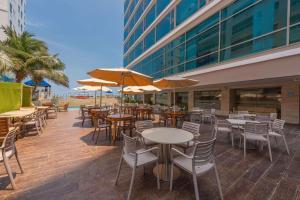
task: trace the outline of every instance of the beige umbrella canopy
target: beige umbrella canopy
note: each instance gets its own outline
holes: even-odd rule
[[[87,73],[91,76],[91,77],[101,79],[118,83],[122,88],[122,92],[123,90],[123,86],[143,86],[152,85],[153,81],[152,77],[145,75],[129,69],[123,68],[99,68]],[[123,91],[121,94],[121,106],[122,108],[123,100]]]
[[[174,102],[174,112],[175,110],[175,103],[176,105],[175,96],[175,89],[180,88],[189,87],[195,85],[199,83],[199,81],[190,79],[184,78],[178,76],[174,76],[172,77],[168,77],[160,79],[161,80],[154,81],[153,85],[161,89],[173,89],[174,95],[173,94]]]
[[[123,89],[123,94],[127,94],[131,95],[138,94],[142,94],[143,92],[143,91],[138,89],[137,87],[133,86],[127,86],[129,87],[124,87]],[[119,90],[120,94],[122,91],[122,90]]]
[[[83,85],[92,86],[96,86],[100,87],[100,108],[102,104],[102,91],[106,91],[101,89],[103,88],[102,87],[108,86],[109,87],[117,87],[118,85],[117,83],[113,82],[100,79],[92,78],[90,79],[79,80],[76,82]]]

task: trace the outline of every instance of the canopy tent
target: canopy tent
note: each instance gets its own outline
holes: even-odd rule
[[[37,83],[32,80],[28,80],[30,81],[26,81],[24,84],[29,86],[44,87],[51,87],[51,85],[49,83],[44,80],[43,80],[38,83]]]
[[[123,92],[124,86],[143,86],[152,85],[153,81],[152,77],[150,77],[132,70],[124,68],[99,68],[87,73],[91,76],[95,78],[102,79],[107,81],[111,81],[115,82],[121,86],[122,87],[121,98],[121,108],[123,104]]]
[[[195,85],[199,83],[197,80],[188,79],[177,76],[172,76],[174,77],[168,77],[160,79],[161,80],[154,81],[153,85],[161,89],[173,89],[174,95],[173,94],[174,102],[174,113],[175,111],[175,107],[176,103],[175,98],[175,91],[177,88],[181,88],[188,87]]]
[[[0,75],[0,81],[3,82],[14,82],[14,79],[9,77],[10,76],[4,75]]]
[[[114,82],[104,80],[100,79],[92,78],[90,79],[78,80],[77,82],[80,84],[88,86],[96,86],[100,87],[100,92],[101,90],[100,97],[100,108],[102,104],[102,95],[103,87],[107,86],[110,87],[114,87],[118,86],[118,84]],[[111,92],[113,91],[105,89],[107,90],[106,91],[104,90],[105,92],[109,92],[113,93]]]

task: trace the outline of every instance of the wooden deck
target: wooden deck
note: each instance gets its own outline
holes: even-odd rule
[[[96,146],[91,142],[92,130],[87,122],[85,127],[81,128],[80,120],[76,111],[65,113],[59,113],[58,119],[48,120],[48,125],[43,135],[27,137],[16,142],[25,174],[19,174],[19,170],[14,159],[10,162],[15,174],[17,190],[12,190],[2,162],[0,166],[0,199],[40,200],[85,199],[117,200],[126,198],[130,180],[131,170],[127,167],[123,167],[118,187],[113,185],[120,156],[120,144],[113,146],[106,142],[104,134]],[[269,199],[300,200],[300,126],[289,126],[286,130],[287,139],[291,152],[291,157],[287,156],[282,142],[278,148],[273,143],[273,164],[269,161],[267,149],[262,152],[249,150],[245,161],[241,150],[237,148],[232,148],[226,135],[219,137],[216,146],[216,158],[225,199],[232,200],[250,199],[261,200]],[[191,177],[183,173],[174,183],[174,192],[169,192],[167,183],[162,183],[161,191],[156,189],[156,180],[152,173],[152,166],[146,168],[145,176],[142,169],[138,170],[134,187],[133,198],[138,200],[175,199],[181,200],[194,199],[194,191]],[[200,199],[204,200],[219,199],[218,192],[213,172],[198,178]],[[209,127],[202,127],[201,131],[204,138],[210,132]]]

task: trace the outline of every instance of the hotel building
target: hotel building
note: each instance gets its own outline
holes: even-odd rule
[[[13,28],[18,34],[20,34],[24,31],[25,27],[25,16],[26,0],[1,0],[0,3],[0,26],[9,26]],[[5,35],[1,29],[0,31],[0,40],[1,40],[5,39]]]
[[[199,80],[199,84],[194,87],[179,89],[176,94],[176,103],[189,109],[196,107],[213,108],[217,109],[219,114],[224,115],[237,110],[246,110],[261,113],[275,112],[288,123],[299,124],[300,118],[300,0],[125,0],[124,7],[124,67],[152,76],[156,79],[176,75],[188,78]],[[171,104],[171,92],[156,94],[156,103]]]

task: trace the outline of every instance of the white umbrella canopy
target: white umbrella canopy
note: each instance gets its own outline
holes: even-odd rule
[[[109,92],[102,89],[102,88],[106,86],[111,87],[117,87],[118,85],[117,83],[113,82],[100,79],[93,78],[89,79],[79,80],[76,82],[83,85],[92,86],[99,86],[100,88],[100,108],[102,104],[102,93],[103,91],[107,92]]]
[[[174,95],[173,94],[174,106],[174,113],[175,111],[176,102],[175,99],[175,91],[177,88],[181,88],[188,87],[195,85],[199,83],[199,81],[191,79],[189,79],[177,76],[172,76],[174,77],[168,77],[160,79],[156,81],[154,81],[153,85],[161,89],[173,89]]]

